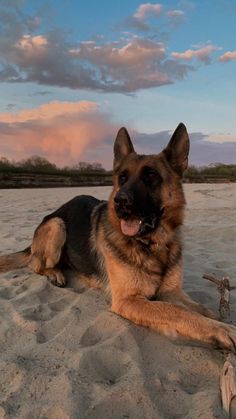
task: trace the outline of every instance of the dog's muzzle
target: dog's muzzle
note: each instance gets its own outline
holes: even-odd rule
[[[148,215],[136,212],[135,210],[134,201],[132,194],[124,191],[119,191],[116,195],[114,199],[115,204],[115,208],[117,215],[120,220],[120,227],[123,234],[127,236],[134,237],[142,237],[150,233],[157,228],[165,208],[160,208]]]

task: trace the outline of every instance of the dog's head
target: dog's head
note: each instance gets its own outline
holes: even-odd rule
[[[135,151],[127,130],[124,127],[119,130],[114,146],[114,188],[109,201],[110,213],[112,212],[112,222],[123,235],[139,239],[152,236],[163,221],[173,229],[182,223],[183,211],[185,202],[182,187],[181,181],[184,170],[187,168],[189,148],[189,139],[185,125],[180,123],[173,134],[166,148],[160,153],[156,155],[138,155]]]

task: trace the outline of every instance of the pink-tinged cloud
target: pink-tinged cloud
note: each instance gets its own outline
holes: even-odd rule
[[[67,87],[74,89],[89,89],[108,92],[119,92],[128,93],[152,87],[156,87],[171,83],[184,77],[192,68],[186,64],[177,62],[167,55],[165,47],[163,43],[139,37],[135,37],[128,40],[121,39],[117,41],[104,43],[92,41],[81,42],[74,46],[65,43],[58,33],[54,33],[47,36],[39,35],[35,36],[23,35],[13,43],[9,43],[8,49],[4,43],[4,52],[0,50],[0,54],[3,58],[0,68],[0,81],[11,82],[34,82],[44,85]]]
[[[145,20],[147,17],[152,16],[157,16],[157,17],[161,14],[162,10],[162,5],[157,3],[154,4],[150,3],[145,3],[140,5],[134,14],[133,17],[138,20]]]
[[[70,50],[70,55],[73,57],[89,63],[95,67],[100,71],[102,80],[105,86],[109,86],[109,90],[131,92],[150,87],[159,86],[172,83],[176,79],[182,79],[191,68],[185,65],[177,63],[166,56],[166,51],[163,43],[157,42],[152,40],[135,37],[125,44],[121,45],[115,42],[102,45],[98,45],[94,42],[89,42],[81,43],[79,47]]]
[[[208,135],[207,140],[210,142],[222,144],[225,143],[235,143],[236,145],[236,134],[231,134],[227,133],[225,134],[212,134]]]
[[[0,122],[7,123],[22,123],[27,122],[33,120],[50,120],[57,117],[61,117],[74,114],[85,115],[89,113],[98,111],[98,104],[95,102],[84,101],[78,102],[67,102],[51,101],[53,102],[46,103],[36,108],[22,110],[17,113],[12,113],[8,112],[0,113]]]
[[[1,25],[0,60],[0,82],[15,83],[35,83],[46,86],[66,87],[72,89],[85,89],[102,92],[133,93],[142,89],[146,89],[172,83],[178,80],[182,80],[193,68],[185,63],[173,59],[167,52],[168,47],[154,38],[138,37],[131,34],[126,38],[118,38],[113,42],[97,37],[96,41],[78,42],[72,41],[63,30],[57,29],[40,33],[40,20],[29,19],[18,10],[12,13],[12,2],[7,2],[11,11],[7,14],[0,14]],[[150,30],[150,20],[163,13],[161,3],[144,3],[139,5],[136,11],[128,20],[130,24],[144,31]]]
[[[112,121],[112,115],[101,112],[96,102],[61,102],[55,101],[30,109],[25,109],[17,113],[12,112],[0,113],[0,157],[6,157],[12,160],[20,160],[35,155],[39,155],[60,166],[72,165],[82,161],[99,161],[108,169],[112,169],[113,152],[113,146],[117,131],[123,123],[118,124]],[[207,136],[201,133],[190,133],[191,145],[190,160],[191,164],[207,164],[215,162],[235,163],[236,147],[236,138],[234,134],[224,135],[220,134]],[[155,134],[136,133],[129,125],[128,129],[134,141],[135,150],[142,154],[154,154],[160,152],[167,144],[171,135],[169,131],[156,132]]]
[[[47,46],[47,39],[45,36],[39,35],[37,36],[23,35],[16,44],[16,48],[17,47],[23,50],[28,50],[32,52],[32,50],[40,48],[45,48],[43,47]]]
[[[166,14],[169,19],[175,22],[181,22],[183,21],[185,17],[185,13],[181,10],[172,9],[174,10],[169,10]]]
[[[70,54],[73,56],[88,60],[92,63],[102,66],[108,66],[113,69],[122,68],[131,68],[134,70],[136,67],[144,64],[146,59],[149,63],[154,55],[160,62],[165,56],[165,49],[163,44],[138,38],[135,38],[123,46],[119,46],[116,42],[98,46],[94,41],[80,43],[80,48],[70,50]]]
[[[45,104],[33,109],[25,109],[17,113],[0,113],[0,134],[1,138],[0,147],[0,156],[4,156],[11,159],[18,160],[34,155],[40,155],[61,166],[75,164],[82,159],[85,152],[89,149],[93,149],[100,145],[102,142],[111,140],[112,145],[118,128],[115,123],[112,123],[110,116],[101,112],[97,104],[93,102],[55,102]]]
[[[222,55],[219,57],[219,61],[222,62],[227,62],[231,61],[236,60],[236,51],[228,51],[226,52]]]
[[[190,61],[194,58],[206,64],[210,63],[211,59],[211,54],[218,49],[216,46],[210,44],[204,47],[197,49],[189,49],[181,53],[177,52],[172,52],[171,56],[178,60],[185,60]]]

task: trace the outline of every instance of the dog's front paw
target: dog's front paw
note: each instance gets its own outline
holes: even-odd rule
[[[217,326],[213,328],[212,333],[211,340],[214,345],[219,348],[229,350],[235,353],[236,351],[236,327],[232,325],[224,324],[216,321],[217,325]]]
[[[53,271],[53,270],[49,273],[47,273],[47,279],[54,285],[58,287],[65,287],[67,285],[67,281],[65,277],[62,273],[62,272],[58,270],[59,271]]]

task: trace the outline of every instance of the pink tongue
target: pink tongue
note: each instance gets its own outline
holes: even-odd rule
[[[138,232],[140,227],[140,223],[138,219],[129,220],[127,221],[123,219],[121,219],[121,227],[122,233],[128,236],[135,236]]]

